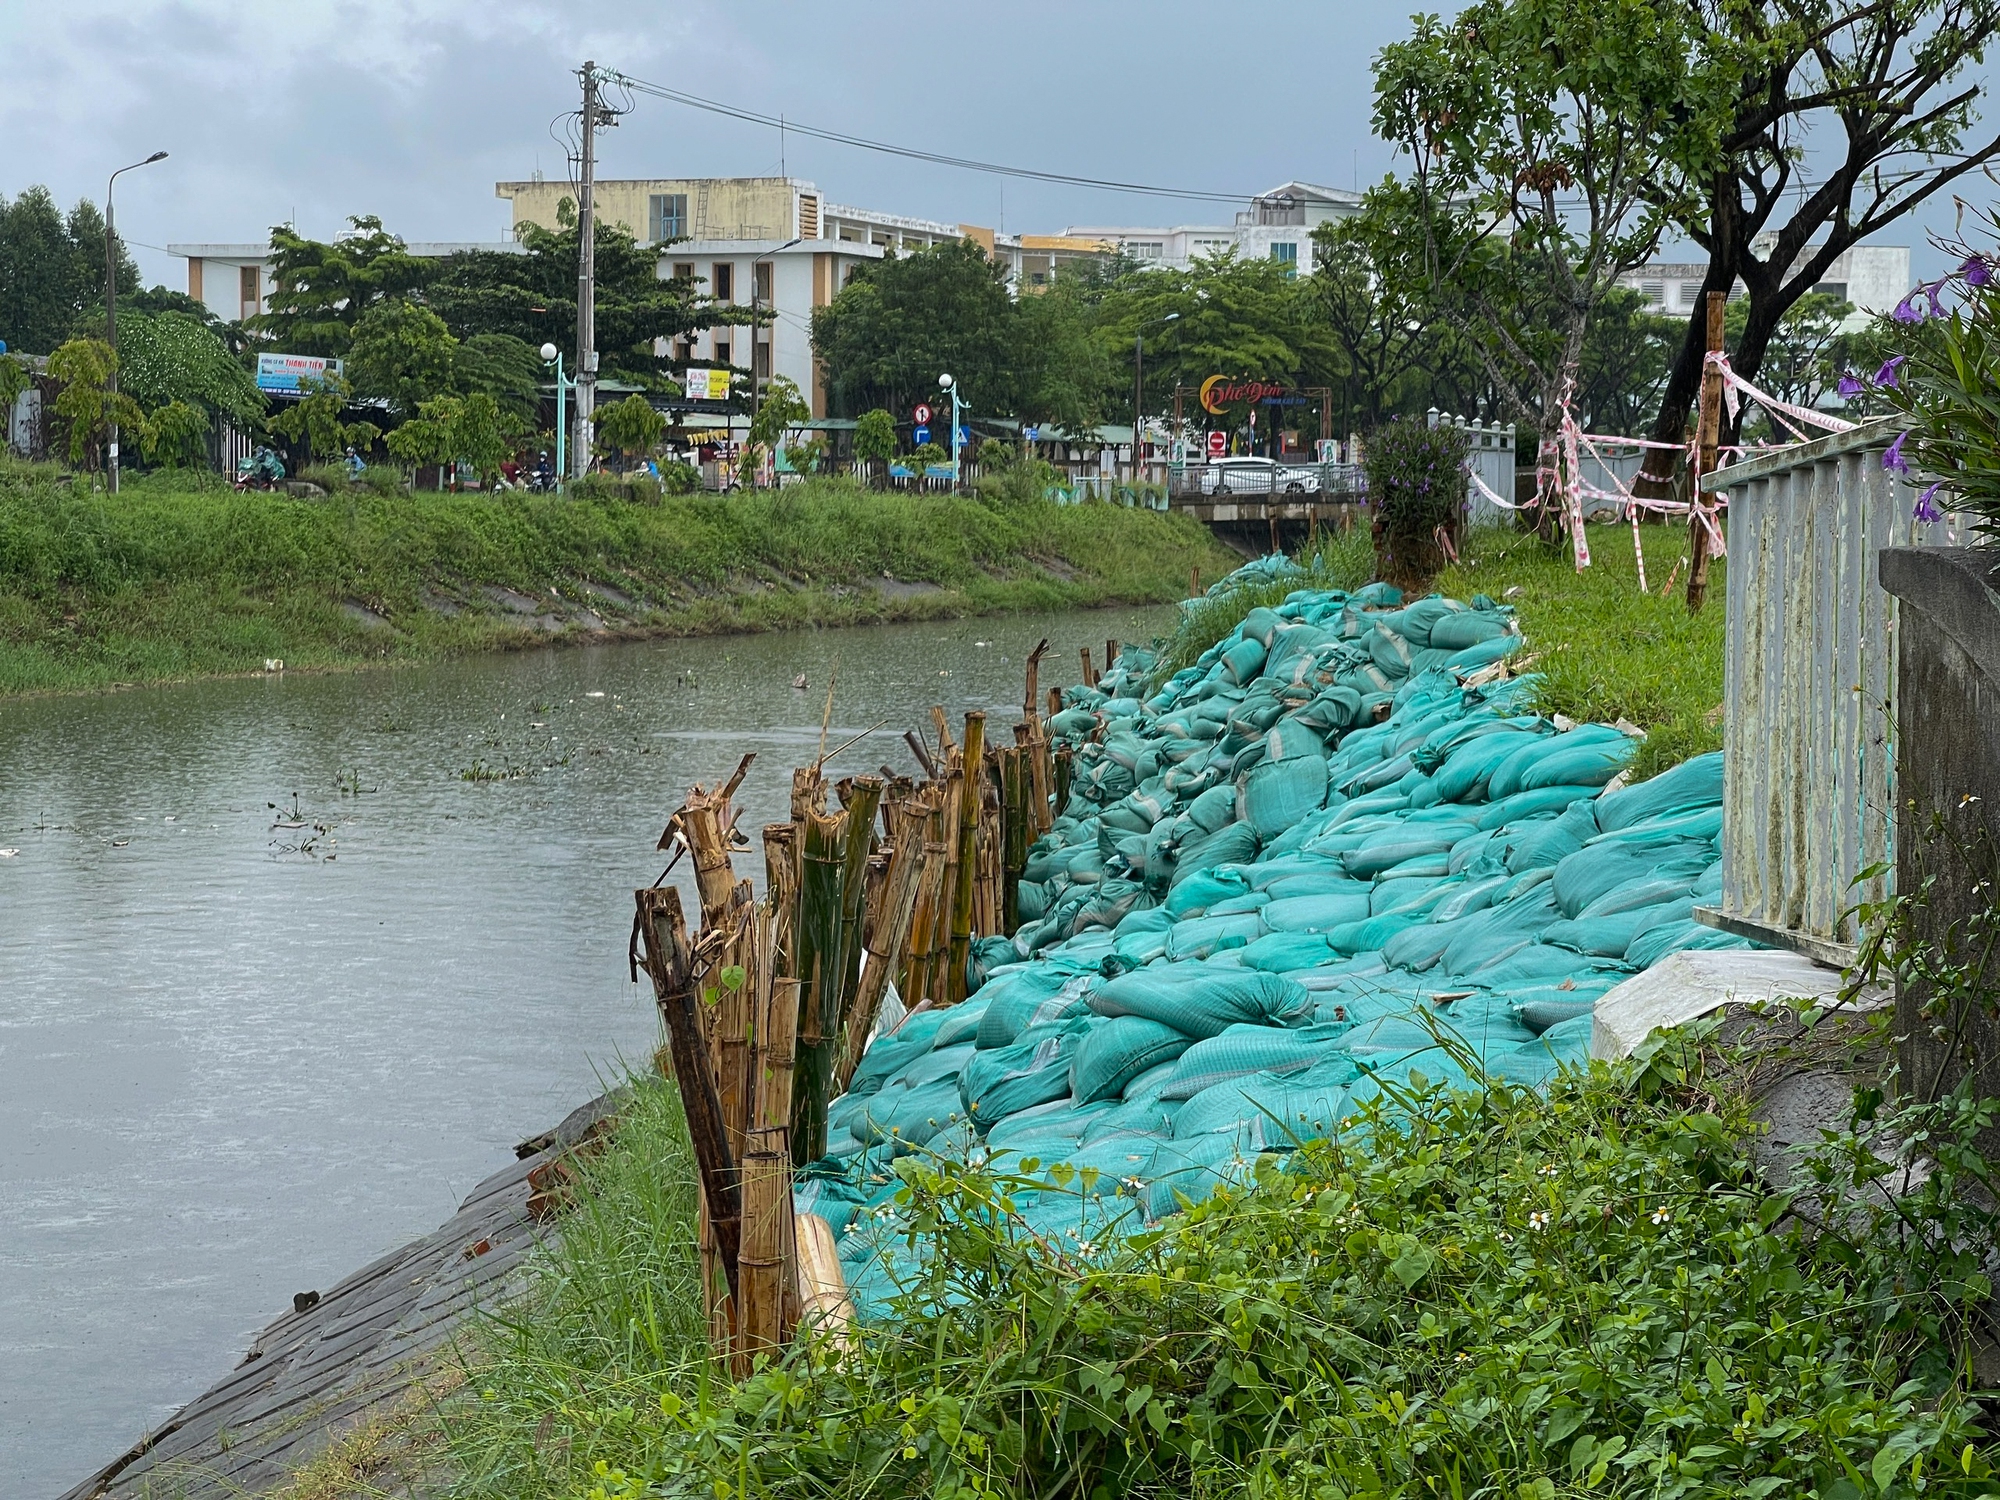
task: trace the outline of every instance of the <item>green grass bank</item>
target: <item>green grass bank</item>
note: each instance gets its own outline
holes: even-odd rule
[[[1103,505],[1057,506],[1040,500],[873,492],[827,479],[769,493],[647,498],[378,492],[361,486],[311,498],[244,492],[178,475],[143,476],[113,497],[39,466],[0,466],[0,695],[92,689],[261,670],[274,657],[293,669],[339,667],[567,641],[745,632],[1181,599],[1192,569],[1214,578],[1235,561],[1200,525],[1181,517]]]

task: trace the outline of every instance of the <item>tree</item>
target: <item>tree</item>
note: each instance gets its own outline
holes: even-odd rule
[[[876,465],[886,465],[896,452],[896,431],[893,415],[885,409],[877,408],[863,413],[857,421],[853,441],[853,453],[866,478],[874,479],[877,473]]]
[[[512,416],[525,421],[535,416],[544,367],[537,349],[511,334],[476,333],[460,341],[453,353],[453,380],[459,390],[486,394]]]
[[[456,387],[458,342],[435,312],[399,298],[377,302],[356,324],[347,351],[347,374],[357,395],[385,400],[394,412],[407,419],[427,400],[452,393]]]
[[[10,204],[0,196],[0,339],[20,351],[49,353],[70,337],[78,316],[91,306],[102,307],[105,269],[105,229],[101,213],[87,200],[78,201],[65,220],[46,187],[32,186]],[[115,243],[117,295],[122,298],[138,290],[138,271],[120,238]]]
[[[21,395],[30,387],[32,380],[26,367],[11,354],[0,354],[0,449],[4,449],[13,408]]]
[[[596,417],[596,439],[598,451],[604,454],[616,453],[629,460],[641,457],[659,442],[665,430],[666,420],[642,395],[634,393],[618,403],[602,409]]]
[[[177,401],[199,408],[211,418],[224,417],[246,431],[262,419],[267,404],[251,375],[232,356],[220,337],[201,321],[182,312],[168,311],[152,314],[129,311],[120,314],[120,387],[146,408],[160,408]]]
[[[920,399],[935,399],[939,374],[952,373],[971,404],[987,415],[1001,415],[1015,407],[1018,311],[1008,292],[1003,271],[974,241],[963,240],[929,247],[862,266],[831,303],[812,314],[812,342],[825,370],[829,398],[837,411],[856,411],[878,406],[907,411]]]
[[[1666,225],[1685,219],[1691,194],[1673,189],[1712,167],[1734,72],[1701,49],[1687,12],[1649,0],[1479,0],[1450,21],[1418,16],[1411,37],[1384,49],[1376,64],[1375,130],[1411,156],[1410,177],[1370,190],[1362,226],[1377,265],[1431,302],[1477,354],[1507,415],[1542,436],[1545,459],[1553,459],[1559,417],[1576,385],[1590,319],[1622,274],[1651,255]]]
[[[96,469],[113,425],[143,431],[144,413],[129,395],[109,390],[109,382],[119,363],[117,354],[104,341],[83,339],[66,342],[49,356],[48,375],[63,384],[53,407],[66,424],[70,463]]]
[[[1829,293],[1809,293],[1789,308],[1764,348],[1757,383],[1774,397],[1792,404],[1815,407],[1834,390],[1855,338],[1844,327],[1854,306]],[[1725,307],[1725,349],[1733,359],[1748,328],[1750,310],[1747,299],[1738,298]],[[1791,434],[1759,407],[1744,434],[1768,441],[1791,441]],[[1680,327],[1676,322],[1672,330],[1677,344]]]
[[[1065,278],[1039,294],[1022,298],[1015,309],[1015,387],[1011,413],[1024,421],[1072,432],[1086,432],[1104,422],[1120,393],[1128,410],[1131,390],[1098,327],[1100,309],[1088,303],[1077,283]]]
[[[523,225],[520,254],[491,251],[462,252],[442,262],[423,296],[454,334],[469,345],[480,335],[507,336],[532,352],[547,340],[565,349],[575,348],[577,264],[580,236],[573,224],[554,231]],[[595,233],[596,331],[601,373],[663,390],[672,361],[655,353],[655,340],[670,343],[702,328],[768,323],[772,314],[717,303],[701,294],[692,280],[660,278],[658,247],[640,246],[623,227],[599,223]]]
[[[762,384],[758,406],[748,433],[748,443],[764,452],[775,454],[786,432],[811,419],[811,410],[793,381],[783,375],[774,375]]]
[[[498,466],[512,450],[513,426],[490,396],[476,392],[465,396],[443,395],[420,402],[415,415],[387,435],[385,445],[393,456],[415,467],[438,465],[438,489],[444,489],[446,467],[463,460],[484,473]]]
[[[341,456],[349,446],[366,452],[380,435],[379,427],[364,420],[350,424],[342,421],[351,390],[347,382],[337,375],[302,382],[300,396],[288,404],[267,423],[272,432],[306,448],[311,457],[324,459]]]
[[[1679,337],[1680,326],[1677,320],[1650,312],[1641,293],[1620,286],[1608,292],[1597,307],[1585,335],[1579,363],[1574,408],[1578,421],[1589,432],[1638,437],[1650,422]]]
[[[207,437],[211,428],[211,418],[208,412],[186,400],[174,399],[147,415],[140,433],[140,446],[148,463],[168,468],[197,467],[205,461]]]
[[[1680,444],[1705,362],[1704,294],[1744,283],[1749,301],[1731,365],[1746,378],[1755,378],[1786,311],[1821,282],[1836,257],[2000,154],[2000,133],[1966,146],[1981,85],[1966,76],[2000,24],[2000,0],[1678,0],[1697,64],[1734,77],[1711,168],[1659,178],[1656,205],[1709,256],[1702,297],[1687,321],[1651,434],[1659,443]],[[1664,482],[1677,452],[1653,450],[1646,471]]]
[[[271,230],[272,271],[266,312],[250,320],[253,329],[283,353],[344,358],[362,322],[382,304],[404,303],[437,274],[438,262],[410,255],[399,237],[389,234],[376,216],[350,217],[354,234],[332,244],[306,239],[286,225]]]

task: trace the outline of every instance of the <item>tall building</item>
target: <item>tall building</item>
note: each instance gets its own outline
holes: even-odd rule
[[[1298,181],[1290,181],[1255,197],[1247,209],[1235,213],[1230,223],[1186,224],[1159,227],[1097,226],[1070,227],[1066,236],[1107,245],[1140,262],[1185,270],[1193,261],[1233,249],[1240,259],[1274,259],[1292,273],[1310,274],[1312,267],[1311,233],[1320,225],[1341,220],[1359,211],[1362,194]]]
[[[1909,246],[1856,245],[1836,256],[1814,289],[1853,304],[1855,310],[1846,323],[1848,331],[1860,331],[1875,317],[1890,312],[1911,288],[1911,254]],[[1618,278],[1621,285],[1640,292],[1651,311],[1672,316],[1687,316],[1697,308],[1708,267],[1705,262],[1678,262],[1661,260],[1648,263]],[[1753,241],[1753,250],[1766,257],[1775,246],[1775,236],[1766,234]],[[1729,289],[1731,299],[1745,294],[1740,280]],[[1807,247],[1807,256],[1819,247]]]

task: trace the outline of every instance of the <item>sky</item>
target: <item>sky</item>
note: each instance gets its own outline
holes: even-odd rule
[[[116,217],[147,281],[184,286],[185,263],[160,249],[168,243],[261,241],[276,222],[324,239],[355,214],[374,214],[406,239],[498,240],[510,221],[493,183],[567,170],[551,122],[578,103],[575,69],[586,58],[644,80],[844,133],[1015,166],[1247,196],[1294,178],[1347,188],[1391,169],[1390,150],[1369,133],[1371,58],[1404,30],[1412,4],[1321,0],[1249,12],[1207,0],[981,6],[624,0],[0,0],[0,195],[43,182],[65,206],[83,195],[101,203],[108,172],[163,148],[170,158],[119,179]],[[605,177],[790,175],[812,180],[833,201],[921,217],[1049,234],[1069,225],[1227,222],[1230,208],[1006,179],[804,139],[645,97],[600,146]],[[1952,227],[1949,202],[1882,242],[1918,245],[1917,273],[1935,268],[1923,232]]]

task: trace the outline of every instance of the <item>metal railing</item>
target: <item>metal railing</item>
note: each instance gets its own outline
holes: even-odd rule
[[[1353,503],[1366,497],[1366,478],[1360,464],[1293,462],[1249,465],[1225,461],[1218,463],[1193,462],[1168,466],[1168,490],[1171,499],[1212,500],[1281,498],[1300,501],[1321,500],[1336,503]]]

